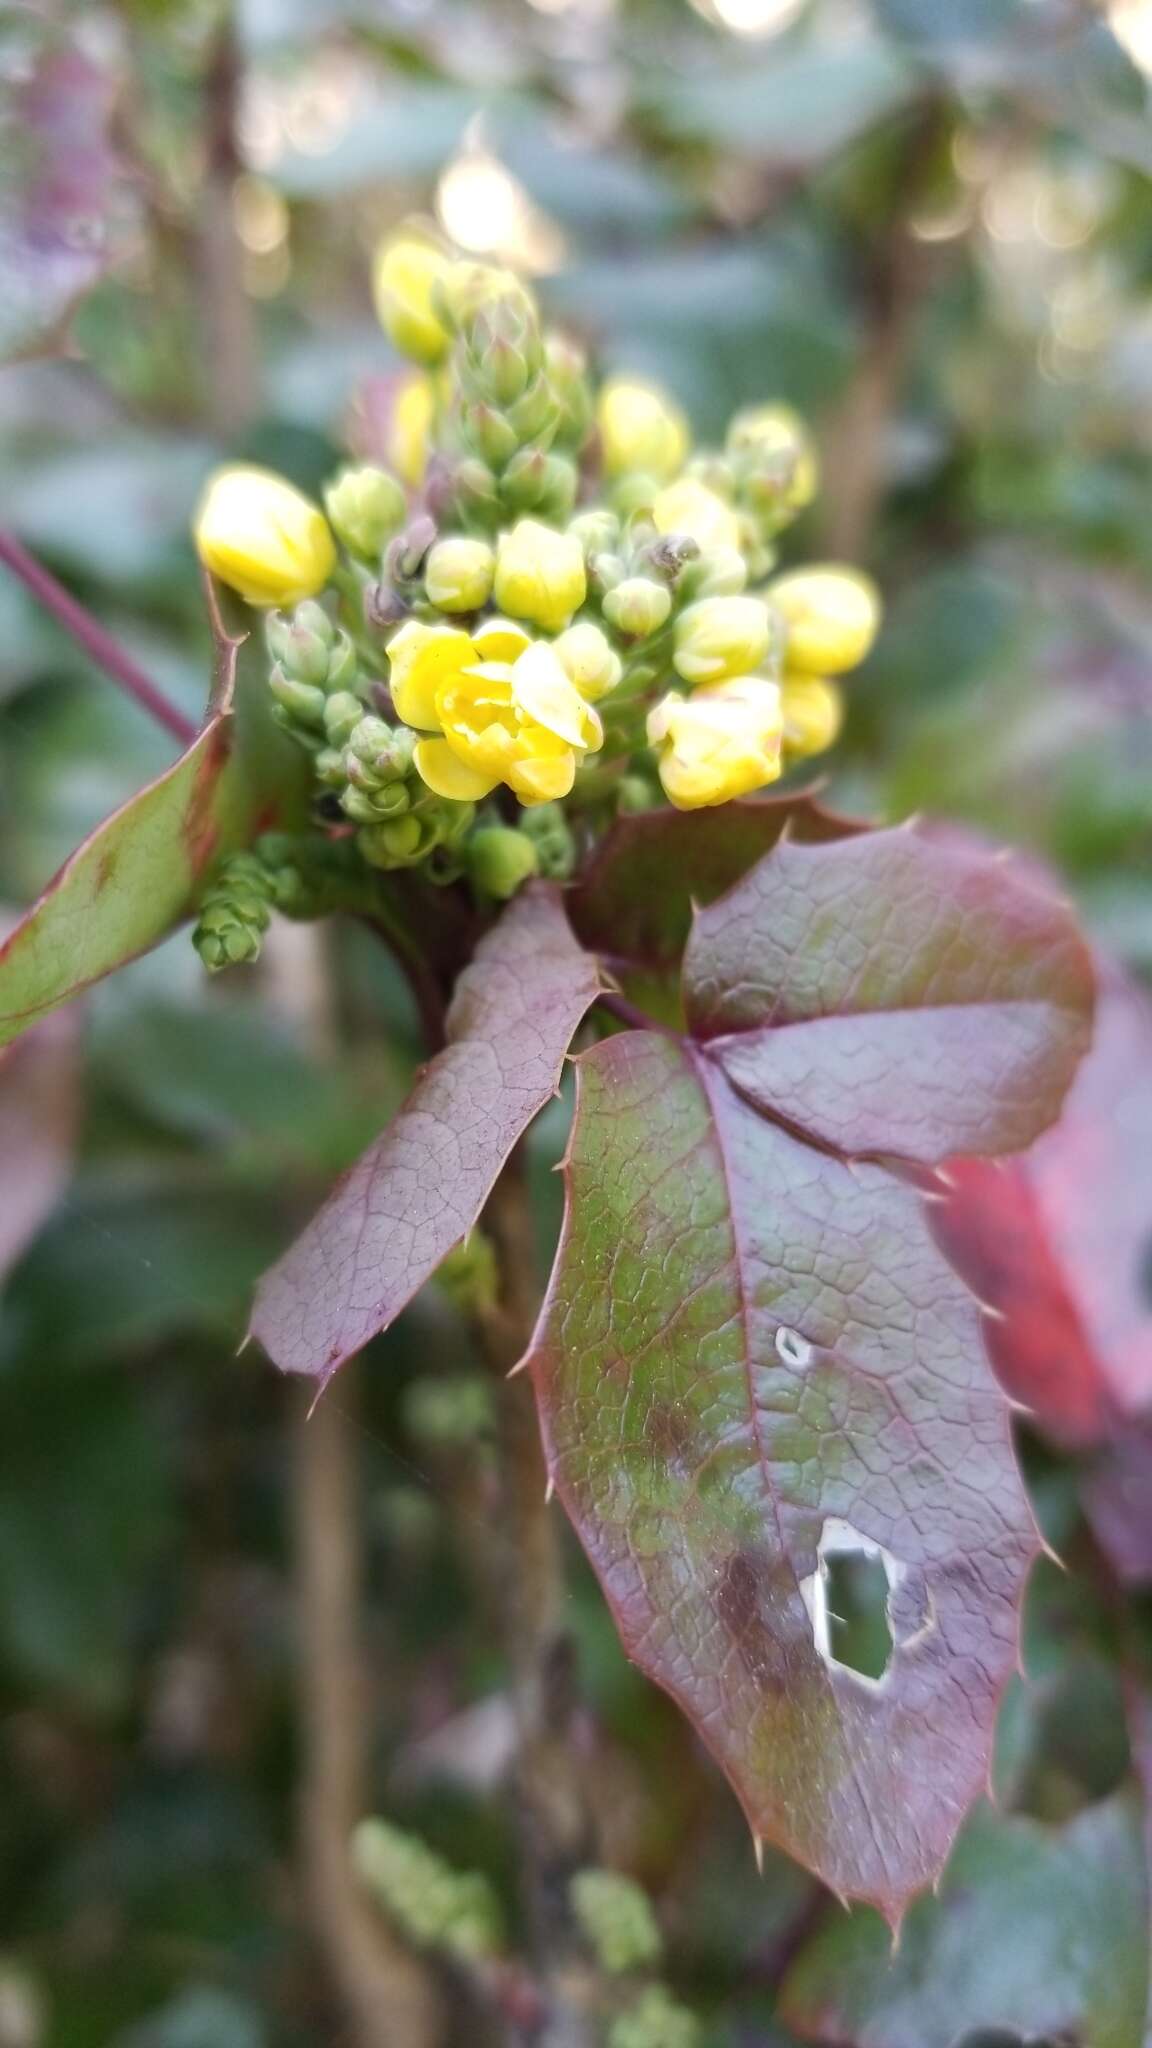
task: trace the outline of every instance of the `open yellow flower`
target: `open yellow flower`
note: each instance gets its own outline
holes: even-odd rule
[[[649,743],[659,749],[658,771],[664,788],[674,806],[686,810],[714,806],[756,790],[779,778],[781,770],[782,722],[780,693],[776,684],[764,678],[745,676],[697,689],[688,700],[670,692],[648,715],[647,728]]]
[[[291,606],[316,594],[328,580],[336,563],[336,548],[328,523],[319,508],[279,475],[257,467],[233,466],[218,470],[209,481],[194,523],[195,545],[204,565],[252,606]]]
[[[556,799],[570,792],[579,760],[602,744],[602,728],[596,712],[583,700],[549,643],[533,642],[515,623],[494,617],[471,633],[409,621],[389,644],[392,695],[400,717],[426,734],[415,749],[415,765],[422,779],[435,793],[461,801],[476,801],[504,781],[527,807]]]

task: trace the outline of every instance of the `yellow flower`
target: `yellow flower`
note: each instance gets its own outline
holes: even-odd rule
[[[842,673],[863,661],[873,645],[879,627],[881,611],[879,595],[872,581],[860,572],[835,565],[820,565],[787,573],[768,586],[765,595],[786,625],[786,668],[822,677]]]
[[[843,721],[843,695],[837,684],[824,678],[796,673],[783,675],[781,686],[785,753],[791,759],[801,759],[824,751],[833,745],[839,734]]]
[[[406,624],[390,643],[392,697],[401,718],[433,736],[418,742],[415,752],[416,771],[435,793],[461,801],[476,801],[503,780],[526,806],[554,800],[570,791],[580,757],[603,742],[599,717],[580,696],[549,643],[531,642],[512,622],[492,618],[470,636],[451,627],[430,627],[414,621]]]
[[[601,628],[590,622],[580,622],[570,627],[553,641],[553,650],[575,687],[587,702],[595,703],[614,689],[621,679],[623,668],[622,661]]]
[[[660,534],[684,534],[695,540],[704,552],[739,547],[740,531],[737,515],[720,496],[695,478],[683,477],[658,493],[652,505],[652,517]]]
[[[206,568],[254,606],[288,606],[315,595],[329,579],[336,562],[336,545],[321,510],[280,476],[260,468],[237,466],[218,470],[209,481],[195,519],[194,534],[197,551]]]
[[[412,236],[401,236],[383,243],[376,252],[373,277],[375,301],[380,321],[393,344],[404,354],[422,363],[434,364],[442,360],[450,345],[450,335],[433,308],[433,289],[445,279],[451,266],[447,258],[431,243]]]
[[[493,550],[486,541],[464,536],[450,536],[436,542],[430,550],[425,567],[425,588],[429,601],[443,612],[474,611],[486,603],[491,592],[494,566]]]
[[[674,665],[681,676],[691,684],[709,683],[755,671],[768,650],[771,637],[771,615],[762,599],[741,595],[707,597],[688,607],[676,621]]]
[[[524,618],[552,633],[562,630],[586,597],[586,575],[583,553],[579,539],[526,517],[499,538],[493,591],[498,604],[515,617]]]
[[[604,473],[609,479],[637,471],[660,482],[674,476],[684,463],[689,447],[688,429],[682,411],[656,387],[619,378],[606,384],[601,391],[597,409]]]
[[[387,453],[393,468],[410,488],[417,489],[423,480],[427,463],[430,437],[435,415],[436,398],[432,380],[423,373],[413,372],[404,376],[396,390],[389,427]]]
[[[759,677],[740,677],[699,689],[688,700],[670,692],[647,716],[648,743],[660,749],[658,768],[663,787],[675,807],[686,810],[714,806],[758,789],[777,779],[781,771],[782,718],[779,688],[772,682]]]

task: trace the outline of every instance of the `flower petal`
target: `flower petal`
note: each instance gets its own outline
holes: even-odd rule
[[[464,762],[445,739],[434,738],[418,741],[414,751],[414,760],[418,775],[436,795],[458,801],[477,801],[490,793],[500,778],[485,775]]]

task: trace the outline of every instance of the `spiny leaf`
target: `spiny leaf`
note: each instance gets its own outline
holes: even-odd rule
[[[609,1041],[581,1060],[565,1227],[550,1292],[529,1354],[554,1476],[615,1611],[628,1652],[682,1704],[729,1774],[757,1835],[770,1836],[841,1893],[874,1901],[892,1920],[942,1866],[959,1821],[985,1779],[997,1700],[1015,1659],[1018,1603],[1036,1538],[1012,1454],[1007,1412],[984,1358],[979,1308],[939,1252],[912,1182],[852,1150],[932,1159],[953,1149],[958,1129],[991,1144],[1055,1114],[1089,1024],[1092,974],[1068,912],[987,852],[903,830],[808,847],[782,841],[725,897],[697,915],[684,958],[685,1009],[693,1035],[639,1031]],[[828,1601],[829,1558],[845,1551],[883,1566],[891,1659],[878,1681],[836,1660]],[[965,1016],[964,1086],[957,1091],[945,1070],[954,1015]]]
[[[755,1104],[784,1117],[794,1116],[822,1141],[850,1154],[891,1153],[931,1164],[955,1149],[996,1153],[1023,1148],[1049,1123],[1090,1037],[1093,980],[1090,957],[1065,906],[1023,876],[1003,874],[985,850],[956,836],[925,837],[905,828],[819,848],[785,844],[697,920],[684,960],[689,1024],[736,1088]]]
[[[459,982],[448,1020],[448,1045],[426,1068],[397,1117],[340,1183],[303,1235],[261,1284],[251,1328],[279,1366],[326,1381],[342,1362],[390,1323],[474,1223],[514,1143],[557,1088],[564,1058],[577,1024],[601,988],[596,963],[576,944],[557,892],[538,883],[523,889],[483,943]]]
[[[1025,2041],[1077,2042],[1085,2048],[1142,2048],[1148,1985],[1147,1880],[1136,1801],[1123,1794],[1087,1808],[1061,1829],[979,1808],[964,1830],[938,1898],[924,1899],[913,1906],[894,1955],[884,1924],[866,1911],[831,1919],[796,1961],[782,1989],[782,2018],[803,2038],[850,2048],[948,2048],[984,2030],[1005,2030]]]
[[[1074,1446],[1103,1441],[1115,1428],[1152,1407],[1152,1305],[1147,1287],[1152,1240],[1152,1010],[1145,996],[1115,970],[1103,967],[1093,1049],[1081,1066],[1058,1123],[1016,1162],[952,1161],[947,1172],[954,1186],[937,1219],[945,1248],[981,1296],[997,1307],[1002,1318],[989,1331],[990,1356],[1004,1386],[1056,1440]]]
[[[0,949],[0,1046],[17,1037],[35,1021],[158,942],[188,912],[205,877],[219,860],[276,822],[292,820],[298,795],[301,759],[267,718],[264,689],[236,689],[235,644],[218,635],[216,684],[211,712],[198,736],[171,768],[118,809],[75,850]]]
[[[681,812],[666,808],[621,817],[601,840],[569,896],[569,911],[576,934],[592,949],[618,960],[657,970],[678,965],[691,924],[693,904],[709,904],[736,882],[787,833],[804,842],[847,837],[868,831],[868,826],[825,810],[809,792],[794,795],[737,801],[715,809]]]

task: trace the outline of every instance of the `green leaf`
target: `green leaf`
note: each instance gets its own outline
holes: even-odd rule
[[[224,672],[203,730],[171,768],[110,816],[70,857],[0,950],[0,1046],[17,1037],[35,1021],[158,942],[191,909],[201,885],[219,860],[283,817],[287,821],[294,807],[301,769],[293,748],[268,720],[264,691],[253,677],[237,692],[235,666],[239,642],[219,641]]]
[[[459,981],[448,1020],[448,1045],[425,1069],[398,1115],[342,1181],[304,1234],[260,1285],[251,1330],[280,1367],[327,1381],[340,1364],[391,1322],[450,1251],[472,1228],[504,1162],[526,1127],[556,1092],[571,1036],[601,987],[596,964],[572,935],[557,891],[531,883],[514,899]]]
[[[1007,1410],[984,1359],[979,1307],[939,1253],[914,1184],[857,1152],[937,1158],[961,1127],[992,1142],[1054,1114],[1088,1030],[1092,974],[1069,913],[983,849],[901,830],[807,846],[783,840],[726,896],[697,914],[683,964],[689,1036],[640,1030],[615,1037],[580,1059],[564,1230],[547,1301],[529,1353],[553,1477],[602,1582],[630,1656],[680,1702],[733,1781],[755,1834],[773,1839],[840,1893],[873,1901],[892,1920],[943,1865],[960,1818],[985,1781],[996,1705],[1016,1658],[1017,1610],[1036,1537],[1013,1457]],[[878,1678],[840,1660],[828,1586],[843,1555],[883,1571],[889,1660]],[[951,1085],[950,1060],[963,1060],[963,1087]]]
[[[884,1923],[867,1911],[833,1919],[810,1941],[782,1987],[782,2017],[806,2039],[843,2044],[843,2048],[950,2048],[976,2031],[1004,2029],[1024,2041],[1076,2042],[1084,2048],[1142,2048],[1148,1985],[1147,1878],[1136,1803],[1124,1794],[1085,1809],[1064,1827],[1052,1830],[1028,1818],[1000,1816],[984,1805],[973,1814],[961,1837],[939,1894],[913,1906],[894,1954]]]

